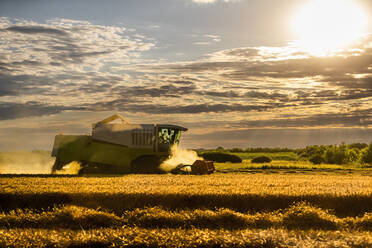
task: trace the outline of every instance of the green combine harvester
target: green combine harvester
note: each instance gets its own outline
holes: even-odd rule
[[[187,128],[175,125],[161,124],[132,124],[128,122],[120,115],[116,114],[92,125],[92,135],[56,135],[52,152],[52,156],[57,157],[51,172],[55,172],[71,162],[76,161],[82,165],[79,174],[116,174],[139,173],[162,173],[158,166],[170,156],[170,148],[174,145],[179,143],[182,131],[187,131]],[[122,123],[111,123],[116,120],[120,120]]]

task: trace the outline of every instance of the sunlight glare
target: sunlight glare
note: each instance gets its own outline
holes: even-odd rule
[[[312,0],[297,12],[292,22],[293,30],[298,38],[295,44],[303,48],[313,55],[324,55],[330,52],[344,47],[350,44],[361,36],[365,31],[367,24],[367,17],[360,6],[358,6],[354,0]]]

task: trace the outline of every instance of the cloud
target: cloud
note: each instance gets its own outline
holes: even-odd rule
[[[201,41],[197,42],[192,43],[195,45],[200,45],[205,46],[203,45],[208,45],[213,44],[211,42]]]
[[[40,64],[48,65],[54,69],[55,66],[70,66],[76,68],[78,65],[89,66],[99,69],[103,64],[103,60],[108,59],[119,62],[128,61],[131,53],[146,51],[153,47],[153,44],[137,37],[130,38],[129,36],[125,36],[125,27],[119,27],[95,25],[88,22],[63,19],[57,19],[48,21],[44,24],[36,23],[29,21],[19,21],[13,23],[3,17],[1,20],[0,31],[3,41],[0,45],[1,53],[6,60],[2,62],[2,66],[9,70],[16,70],[13,63],[21,63],[25,61],[34,61]]]
[[[63,19],[55,19],[41,23],[25,20],[12,21],[7,18],[0,18],[0,33],[1,37],[0,48],[0,101],[18,103],[11,106],[14,110],[24,113],[27,109],[32,114],[39,115],[44,112],[48,114],[52,108],[50,106],[62,106],[61,109],[72,108],[82,102],[87,103],[96,102],[98,97],[110,99],[110,88],[128,79],[127,75],[123,73],[119,75],[108,72],[107,63],[119,65],[140,61],[139,54],[152,48],[154,44],[148,41],[145,36],[138,37],[135,33],[127,34],[124,27],[95,25],[89,22]],[[9,115],[7,111],[12,108],[8,107],[2,111],[4,118],[13,118],[18,115]],[[25,102],[44,102],[41,106],[37,104],[24,104],[24,109],[20,106]],[[47,109],[42,107],[48,105]]]
[[[143,72],[152,73],[156,72],[186,76],[192,76],[197,80],[204,83],[206,87],[213,87],[217,84],[226,89],[236,89],[237,93],[230,94],[231,97],[243,99],[243,97],[269,99],[283,102],[288,101],[298,105],[329,105],[335,105],[337,101],[343,108],[357,104],[364,105],[372,96],[371,88],[372,84],[372,34],[363,38],[353,46],[333,53],[329,56],[316,57],[303,51],[299,48],[291,46],[279,47],[254,47],[227,49],[210,54],[204,58],[196,61],[168,63],[162,63],[155,65],[144,65],[137,69]],[[256,92],[249,92],[248,89],[260,89]],[[218,96],[218,90],[213,92]],[[272,91],[276,91],[275,95]]]
[[[5,120],[22,118],[39,116],[55,114],[67,109],[65,107],[53,106],[44,105],[36,102],[17,103],[5,102],[0,102],[0,120]]]
[[[131,96],[131,98],[136,97],[180,97],[186,94],[189,94],[193,93],[196,88],[195,84],[176,86],[172,84],[167,84],[169,85],[162,85],[158,87],[135,86],[131,87],[125,86],[118,86],[112,89],[112,92],[128,96]]]
[[[83,21],[56,19],[41,24],[25,20],[13,22],[5,18],[0,18],[1,43],[0,41],[0,120],[59,114],[65,112],[86,111],[91,112],[112,111],[145,116],[173,116],[179,120],[189,119],[204,124],[198,129],[217,128],[297,128],[320,127],[362,127],[367,128],[371,126],[370,104],[372,97],[372,59],[371,36],[366,37],[353,47],[335,52],[332,56],[315,57],[291,45],[280,47],[243,47],[221,50],[206,55],[201,59],[183,62],[167,62],[147,58],[141,55],[156,45],[151,38],[135,32],[126,32],[126,28],[122,27],[98,25]],[[215,43],[220,41],[221,37],[215,34],[199,35],[201,42]],[[202,122],[201,117],[209,120]]]
[[[53,28],[49,28],[42,26],[11,26],[5,29],[8,31],[10,31],[17,32],[25,34],[45,34],[58,35],[67,36],[68,34],[68,33],[62,30],[57,29]]]
[[[221,37],[217,35],[206,34],[205,36],[204,34],[204,37],[212,39],[214,42],[220,42],[221,41]]]
[[[359,110],[351,112],[339,113],[317,114],[305,117],[289,118],[274,119],[264,120],[246,121],[234,124],[234,126],[241,128],[245,127],[256,128],[286,128],[321,127],[325,126],[340,127],[367,127],[372,125],[372,109],[367,109],[363,110]]]
[[[355,74],[371,74],[372,58],[372,50],[367,49],[357,54],[346,57],[342,54],[337,55],[330,57],[313,57],[309,56],[305,58],[299,58],[294,54],[287,54],[283,57],[284,54],[269,53],[264,48],[258,49],[249,48],[245,49],[240,48],[237,50],[228,50],[211,55],[209,58],[202,61],[197,61],[189,63],[177,63],[159,66],[161,70],[163,68],[171,72],[192,72],[196,73],[201,72],[213,71],[222,78],[233,80],[245,80],[248,78],[267,77],[276,79],[314,77],[317,76],[330,77],[340,75]]]
[[[214,44],[221,41],[221,37],[217,35],[206,34],[201,37],[205,39],[204,41],[198,41],[193,43],[194,45],[198,45],[203,46]]]
[[[359,76],[355,77],[351,75],[347,74],[339,74],[341,75],[337,75],[325,77],[323,79],[324,82],[328,82],[332,85],[341,87],[347,89],[364,89],[370,91],[372,90],[372,74],[367,74],[361,77]]]
[[[270,102],[255,104],[249,104],[237,102],[235,103],[232,102],[218,103],[211,101],[204,100],[203,103],[195,103],[189,104],[181,101],[179,104],[163,101],[156,100],[152,99],[141,101],[141,95],[139,99],[129,97],[125,97],[111,101],[102,101],[95,103],[82,105],[84,110],[97,111],[111,111],[152,114],[190,114],[213,113],[223,113],[240,112],[244,113],[253,112],[270,111],[281,108],[294,106],[288,103]],[[192,88],[184,88],[186,89],[178,88],[179,91],[177,95],[165,95],[165,97],[174,97],[178,99],[181,97],[180,94],[187,94],[193,92],[194,95],[199,96],[198,98],[205,96],[222,97],[230,97],[235,94],[231,92],[202,92],[196,91]],[[139,94],[148,95],[155,97],[161,97],[159,91],[152,89],[144,90],[140,88]],[[132,91],[137,89],[128,89]],[[169,92],[166,89],[165,92]]]
[[[193,2],[198,3],[204,4],[207,3],[213,3],[217,1],[215,0],[192,0]]]
[[[242,1],[240,0],[192,0],[192,2],[199,4],[208,4],[215,3],[219,1],[226,2],[233,2]]]

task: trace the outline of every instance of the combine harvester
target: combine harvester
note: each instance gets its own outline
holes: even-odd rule
[[[182,131],[187,131],[187,128],[175,125],[161,124],[132,124],[128,122],[120,114],[116,114],[92,125],[92,135],[56,135],[52,152],[52,156],[56,157],[52,170],[52,174],[61,169],[66,165],[74,161],[80,163],[79,174],[112,174],[145,173],[166,173],[158,167],[171,156],[171,147],[179,143]],[[191,166],[191,174],[208,174],[213,173],[214,169],[213,162],[207,161],[197,160]],[[184,173],[180,170],[173,170],[172,173]],[[122,123],[111,123],[116,120],[120,120]],[[180,165],[176,168],[182,168],[187,165]]]

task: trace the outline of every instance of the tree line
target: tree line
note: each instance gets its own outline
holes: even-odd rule
[[[316,145],[307,147],[296,152],[302,158],[308,158],[311,163],[318,164],[324,163],[331,164],[350,164],[355,163],[368,164],[372,164],[372,142],[369,145],[361,143],[347,144],[343,143],[339,145],[322,145],[320,146]]]
[[[225,149],[221,146],[216,148],[216,151],[224,152],[237,153],[271,153],[292,152],[298,155],[299,159],[309,160],[311,162],[315,164],[327,163],[328,164],[350,164],[355,163],[368,164],[372,164],[372,141],[369,145],[365,143],[354,143],[348,144],[342,143],[339,145],[313,145],[302,148],[293,149],[289,148],[269,148],[265,147],[249,148],[239,148]]]

